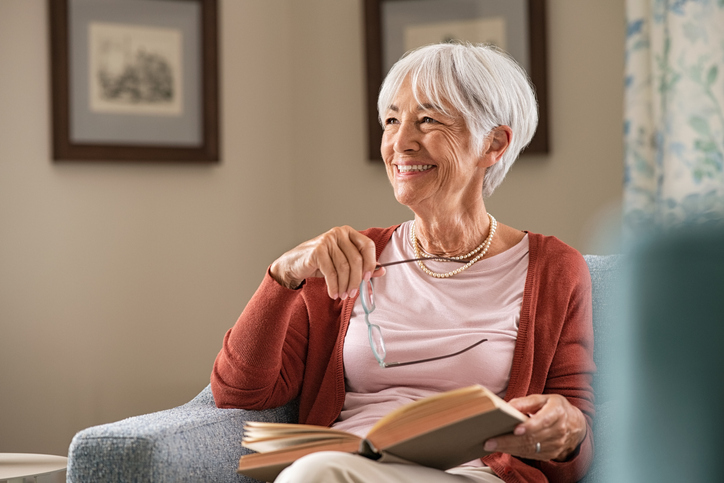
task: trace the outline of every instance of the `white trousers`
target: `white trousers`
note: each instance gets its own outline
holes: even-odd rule
[[[502,480],[495,475],[489,467],[459,467],[444,471],[416,465],[385,463],[380,463],[361,456],[340,452],[318,452],[303,457],[287,468],[276,478],[275,483],[316,483],[320,482],[329,483],[435,483],[502,483]]]

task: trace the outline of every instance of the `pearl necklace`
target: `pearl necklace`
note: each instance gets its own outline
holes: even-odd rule
[[[442,273],[434,272],[427,267],[421,260],[417,260],[417,264],[424,273],[435,278],[449,278],[465,270],[484,257],[490,246],[497,228],[497,221],[492,215],[488,213],[490,221],[490,229],[487,237],[482,244],[466,255],[451,257],[445,257],[457,260],[466,259],[480,252],[477,256],[465,264],[465,265],[447,273]],[[410,237],[415,251],[416,258],[423,258],[422,250],[415,233],[415,222],[413,221],[411,227],[411,233]],[[427,256],[427,252],[425,258],[435,259],[434,255]]]

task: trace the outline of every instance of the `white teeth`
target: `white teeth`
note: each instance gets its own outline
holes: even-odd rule
[[[398,170],[400,173],[404,173],[414,171],[424,171],[432,168],[434,166],[432,165],[397,165]]]

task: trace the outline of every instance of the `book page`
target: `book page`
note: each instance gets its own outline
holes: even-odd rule
[[[244,433],[242,441],[242,446],[261,453],[274,451],[296,445],[321,444],[327,442],[331,444],[353,442],[357,442],[360,438],[349,433],[320,426],[279,423],[247,422],[244,426]]]
[[[470,386],[447,392],[424,398],[401,407],[391,412],[377,422],[368,433],[368,437],[373,437],[377,434],[384,431],[392,431],[398,427],[421,423],[432,417],[439,416],[441,412],[461,407],[464,403],[472,401],[482,404],[489,399],[485,389],[481,386]],[[488,403],[484,409],[492,409],[495,405]]]
[[[345,435],[350,433],[322,426],[285,423],[273,423],[249,421],[244,423],[244,439],[252,441],[257,438],[286,437],[286,435],[307,434],[328,434]]]

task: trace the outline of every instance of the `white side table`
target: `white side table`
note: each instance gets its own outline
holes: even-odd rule
[[[0,453],[0,483],[60,483],[65,482],[66,478],[67,458],[60,456],[33,454],[9,453]]]

